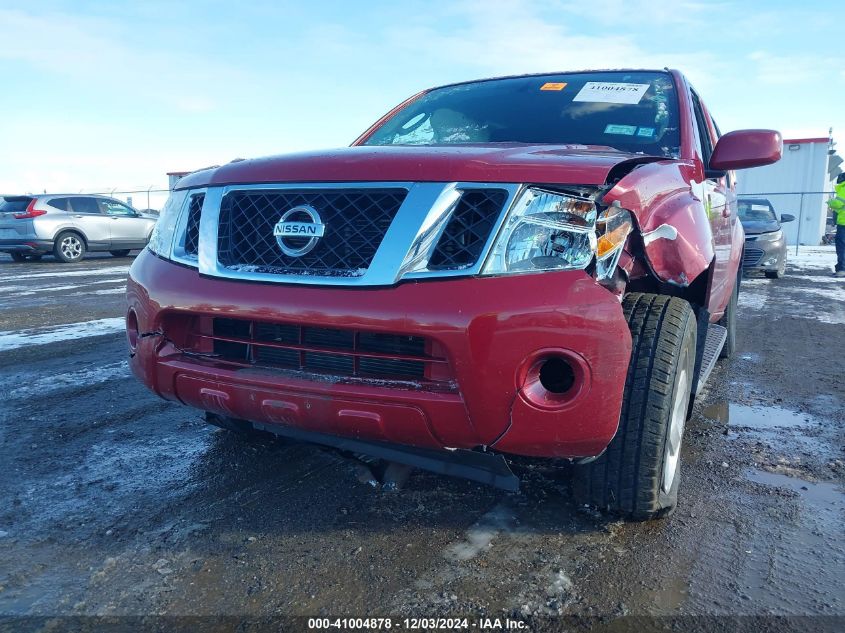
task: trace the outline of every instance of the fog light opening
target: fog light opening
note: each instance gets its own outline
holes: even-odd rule
[[[539,376],[540,384],[549,392],[553,394],[563,394],[570,390],[575,382],[575,377],[573,368],[567,361],[559,357],[552,357],[544,361],[540,367]]]
[[[139,336],[139,328],[137,316],[134,310],[129,310],[126,317],[126,330],[127,338],[130,349],[130,351],[134,353],[136,349]]]

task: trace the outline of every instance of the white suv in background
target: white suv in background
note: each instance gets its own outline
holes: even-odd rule
[[[20,262],[28,259],[38,259],[49,252],[62,262],[71,263],[80,261],[87,251],[107,251],[116,257],[127,256],[131,250],[145,247],[156,220],[155,216],[141,213],[121,201],[102,196],[81,194],[53,194],[34,196],[0,196],[0,252],[10,253],[14,261]]]

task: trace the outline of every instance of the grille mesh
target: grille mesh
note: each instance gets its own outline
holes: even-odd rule
[[[199,228],[203,203],[205,195],[201,193],[192,196],[190,200],[184,244],[184,250],[187,255],[198,256],[199,234]]]
[[[359,276],[364,274],[407,193],[405,189],[380,189],[288,190],[235,191],[226,195],[221,204],[218,243],[218,260],[226,267],[247,267],[255,272],[282,274],[304,274],[324,276]],[[309,253],[296,257],[287,256],[280,249],[273,234],[274,227],[284,213],[289,209],[306,204],[316,209],[326,227],[325,234]],[[287,238],[289,245],[296,248],[304,238]]]
[[[429,263],[429,269],[436,270],[459,269],[471,267],[476,263],[507,198],[507,191],[499,189],[465,190],[435,248]]]
[[[743,256],[743,266],[754,266],[758,264],[762,258],[764,254],[764,250],[757,248],[750,248],[746,247]]]

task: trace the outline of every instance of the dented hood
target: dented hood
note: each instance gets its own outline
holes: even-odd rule
[[[232,184],[295,182],[411,181],[450,182],[557,183],[561,184],[598,185],[604,184],[611,169],[625,161],[641,162],[645,157],[601,146],[496,144],[464,146],[361,146],[323,151],[292,154],[234,162],[223,166],[190,174],[179,181],[177,188]]]

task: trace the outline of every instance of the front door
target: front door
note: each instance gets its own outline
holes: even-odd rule
[[[100,206],[104,215],[109,219],[111,250],[142,248],[145,242],[149,222],[138,215],[135,211],[125,204],[116,200],[108,199],[99,199]]]
[[[103,250],[107,248],[110,240],[110,232],[106,216],[102,214],[96,198],[84,196],[73,196],[66,198],[66,211],[70,216],[70,223],[80,229],[84,234],[89,250]]]
[[[713,315],[719,316],[725,308],[730,298],[733,287],[733,275],[730,270],[733,224],[736,220],[735,203],[728,199],[729,191],[726,173],[711,173],[706,169],[701,189],[702,200],[709,219],[714,242],[715,259],[708,308]],[[692,91],[693,108],[701,146],[702,160],[706,168],[709,164],[716,138],[716,134],[697,95]]]

